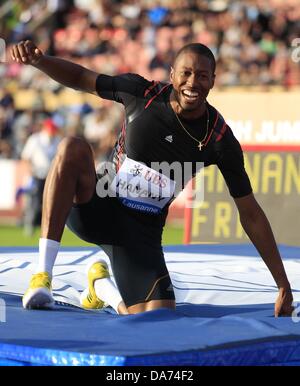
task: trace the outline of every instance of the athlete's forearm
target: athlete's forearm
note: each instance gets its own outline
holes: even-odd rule
[[[268,220],[263,211],[259,206],[256,211],[250,216],[241,214],[240,218],[243,228],[257,249],[272,275],[279,289],[280,288],[289,288],[290,286],[282,261],[281,257],[278,250],[271,227]]]
[[[86,70],[85,68],[72,62],[59,58],[51,56],[43,55],[37,63],[33,65],[35,67],[46,74],[53,79],[64,86],[79,90],[85,90],[85,86],[83,78],[83,75]]]

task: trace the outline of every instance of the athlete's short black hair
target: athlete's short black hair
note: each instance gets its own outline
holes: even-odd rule
[[[206,46],[200,43],[191,43],[182,47],[177,53],[174,60],[174,65],[178,58],[182,53],[191,52],[206,57],[211,61],[213,73],[215,73],[216,67],[216,61],[213,52]]]

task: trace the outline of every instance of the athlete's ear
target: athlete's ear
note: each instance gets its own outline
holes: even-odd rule
[[[174,77],[174,69],[175,68],[171,67],[170,75],[170,79],[171,83],[173,83]]]
[[[211,84],[210,89],[212,89],[214,87],[216,75],[215,72],[212,76]]]

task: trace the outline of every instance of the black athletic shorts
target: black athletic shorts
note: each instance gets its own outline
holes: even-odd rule
[[[118,288],[127,307],[152,300],[175,299],[171,281],[165,262],[161,243],[162,233],[166,215],[162,216],[147,214],[142,214],[126,207],[116,198],[109,197],[99,198],[96,193],[88,203],[73,206],[67,221],[67,226],[83,240],[101,246],[110,259],[112,269]]]

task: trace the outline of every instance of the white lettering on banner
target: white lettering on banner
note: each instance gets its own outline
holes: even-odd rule
[[[123,204],[133,209],[154,213],[159,213],[173,197],[175,190],[175,182],[169,178],[139,162],[133,160],[127,157],[113,180],[110,188],[119,198]]]
[[[261,127],[261,132],[256,133],[255,140],[260,143],[268,142],[272,144],[277,143],[281,144],[283,140],[285,142],[293,143],[300,140],[300,121],[293,121],[295,122],[287,121],[280,121],[276,122],[272,121],[263,121]]]
[[[227,122],[234,134],[240,142],[245,143],[250,142],[252,141],[253,131],[253,125],[252,121],[249,120],[245,121],[238,121],[228,120]]]
[[[279,145],[300,143],[300,120],[291,121],[289,120],[280,120],[276,121],[272,120],[262,120],[259,127],[254,127],[254,123],[250,120],[241,121],[239,120],[227,120],[228,125],[230,126],[234,134],[239,141],[243,144],[251,143],[258,144],[279,144]]]

